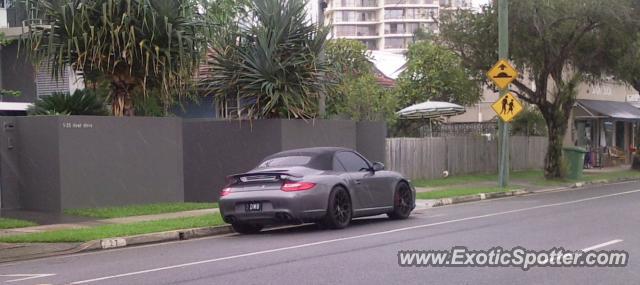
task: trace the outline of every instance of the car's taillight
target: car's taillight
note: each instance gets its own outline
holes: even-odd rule
[[[230,187],[226,187],[222,189],[220,193],[220,197],[222,197],[230,194],[231,193],[231,189]]]
[[[287,181],[282,185],[281,190],[286,192],[299,191],[309,190],[315,187],[316,184],[311,182],[303,182]]]

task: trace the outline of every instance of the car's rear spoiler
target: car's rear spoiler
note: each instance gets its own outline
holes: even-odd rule
[[[240,174],[236,174],[227,176],[227,182],[234,183],[239,181],[244,182],[273,182],[283,180],[289,180],[299,178],[303,176],[283,171],[268,171],[264,172],[253,172]]]

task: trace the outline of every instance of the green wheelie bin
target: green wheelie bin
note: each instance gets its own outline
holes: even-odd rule
[[[586,149],[578,147],[564,147],[563,149],[565,161],[567,162],[568,169],[567,178],[575,180],[582,179],[585,154],[588,153]]]

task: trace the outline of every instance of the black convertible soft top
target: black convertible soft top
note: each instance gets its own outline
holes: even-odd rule
[[[274,158],[292,156],[307,156],[312,158],[304,166],[315,169],[322,170],[333,170],[333,157],[336,152],[343,151],[354,151],[351,149],[339,147],[316,147],[314,148],[308,148],[289,150],[277,153],[269,156],[264,159],[263,162]]]

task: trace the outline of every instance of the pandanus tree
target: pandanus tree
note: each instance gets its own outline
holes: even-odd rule
[[[138,93],[147,96],[160,96],[163,102],[169,102],[173,96],[186,94],[207,42],[204,31],[205,26],[198,12],[199,5],[194,0],[26,0],[32,19],[45,19],[46,25],[31,25],[23,44],[33,62],[39,65],[48,65],[53,71],[54,77],[60,76],[69,67],[80,73],[100,74],[102,78],[110,82],[111,88],[110,100],[113,116],[133,116],[135,108],[133,95],[135,90],[143,91]]]
[[[633,0],[611,0],[607,1],[591,0],[510,0],[509,5],[510,58],[519,68],[523,76],[515,81],[510,90],[527,103],[537,106],[547,126],[549,144],[545,158],[545,175],[549,180],[563,177],[561,163],[563,140],[568,128],[572,109],[576,103],[579,84],[601,82],[616,62],[620,54],[633,48],[625,38],[634,38],[638,30]],[[458,11],[440,19],[440,37],[444,43],[460,56],[465,66],[478,72],[486,72],[498,58],[497,47],[498,38],[496,1],[494,0],[479,13],[473,13],[466,11]]]
[[[199,85],[204,90],[213,95],[223,107],[230,103],[239,107],[236,113],[223,111],[222,115],[252,118],[308,118],[316,116],[318,96],[325,86],[326,82],[323,78],[327,71],[320,55],[329,30],[311,23],[306,11],[306,2],[301,0],[255,0],[248,4],[248,15],[239,21],[236,27],[229,27],[224,34],[219,35],[210,52],[205,73]]]

